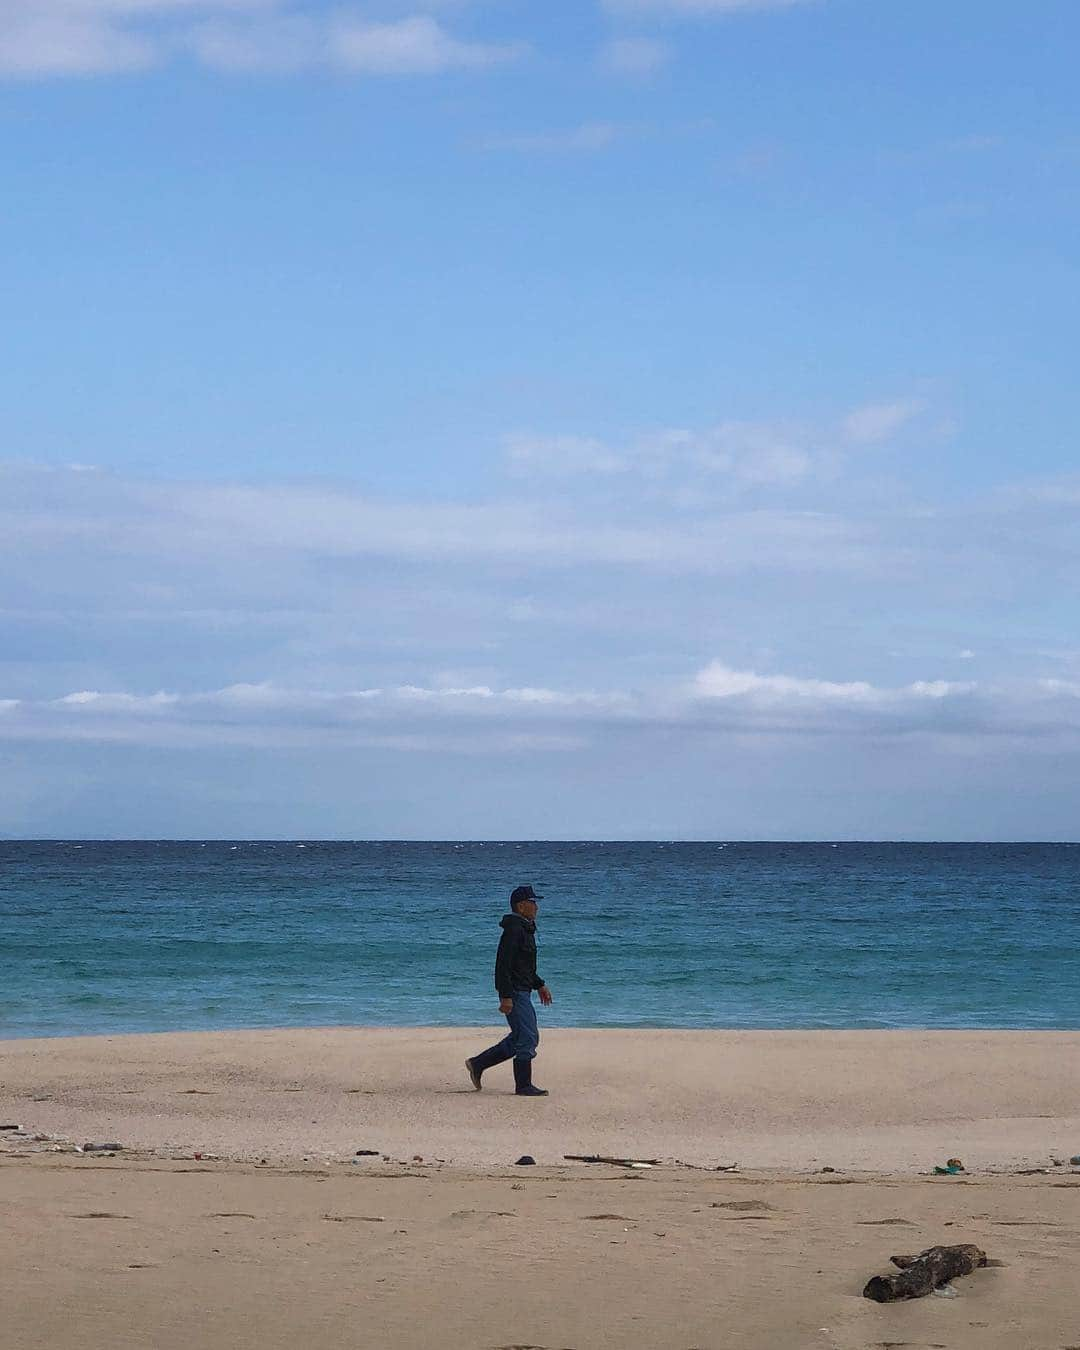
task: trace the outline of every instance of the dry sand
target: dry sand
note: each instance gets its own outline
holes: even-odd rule
[[[1073,1101],[1080,1037],[1065,1033],[747,1033],[571,1031],[546,1033],[536,1076],[554,1095],[534,1102],[512,1097],[505,1068],[480,1095],[468,1090],[460,1060],[485,1042],[484,1032],[336,1030],[7,1042],[0,1044],[0,1121],[73,1142],[116,1139],[128,1148],[119,1158],[49,1151],[54,1144],[0,1132],[0,1348],[10,1350],[344,1347],[458,1350],[625,1350],[930,1350],[1077,1350],[1080,1330],[1071,1281],[1080,1247],[1080,1177],[1059,1166],[1040,1176],[1015,1173],[1080,1151],[1080,1116]],[[1002,1264],[957,1282],[958,1296],[883,1307],[860,1298],[867,1276],[887,1269],[891,1253],[972,1240]],[[563,1154],[597,1152],[673,1160],[648,1171],[563,1163]],[[964,1158],[969,1176],[937,1178],[917,1175],[953,1154]],[[738,1161],[738,1175],[676,1166],[675,1158],[704,1168]],[[390,1157],[351,1162],[356,1148],[376,1148]],[[525,1150],[539,1160],[536,1169],[509,1165]]]

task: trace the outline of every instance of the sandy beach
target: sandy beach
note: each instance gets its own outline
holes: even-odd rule
[[[4,1348],[294,1346],[302,1336],[319,1346],[393,1347],[704,1350],[947,1346],[1061,1350],[1080,1345],[1070,1274],[1080,1244],[1079,1177],[1066,1165],[1080,1138],[1075,1097],[1080,1037],[1070,1033],[552,1031],[546,1034],[536,1079],[553,1091],[549,1100],[518,1101],[497,1069],[480,1095],[469,1089],[460,1061],[486,1040],[484,1031],[339,1029],[17,1041],[0,1044],[0,1123],[23,1127],[0,1133]],[[971,1240],[999,1264],[957,1282],[957,1296],[882,1307],[861,1298],[862,1285],[897,1253]],[[568,1152],[659,1159],[649,1170],[566,1162]],[[951,1155],[965,1160],[965,1176],[924,1175]],[[73,1152],[87,1142],[123,1144],[119,1156]],[[512,1165],[523,1152],[537,1158],[533,1169]]]

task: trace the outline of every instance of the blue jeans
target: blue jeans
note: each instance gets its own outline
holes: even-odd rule
[[[506,1015],[510,1033],[496,1047],[492,1047],[492,1054],[497,1050],[503,1052],[500,1058],[533,1059],[536,1055],[540,1037],[531,991],[514,991],[512,995],[512,1010]]]

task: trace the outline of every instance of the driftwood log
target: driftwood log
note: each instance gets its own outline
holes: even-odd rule
[[[972,1243],[948,1246],[933,1246],[916,1255],[894,1255],[890,1261],[899,1268],[900,1273],[872,1277],[865,1287],[862,1296],[882,1303],[925,1296],[957,1277],[968,1275],[976,1269],[987,1265],[987,1254]]]
[[[623,1158],[601,1155],[564,1155],[565,1160],[577,1161],[589,1163],[598,1163],[630,1167],[645,1165],[650,1167],[660,1165],[660,1159],[641,1159]]]

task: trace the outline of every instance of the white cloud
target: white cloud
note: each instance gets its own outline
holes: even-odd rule
[[[790,488],[812,480],[831,481],[855,447],[887,444],[929,407],[922,398],[911,397],[856,407],[833,424],[810,426],[792,422],[725,421],[711,426],[692,428],[668,427],[634,436],[619,444],[586,435],[517,433],[506,440],[507,467],[512,476],[526,478],[631,478],[656,486],[677,484],[682,492],[721,487],[731,490]]]
[[[133,713],[158,712],[178,702],[178,696],[161,691],[151,695],[134,695],[127,693],[105,693],[98,691],[83,690],[65,695],[55,701],[58,706],[112,712],[120,711]]]
[[[544,152],[594,152],[608,148],[619,136],[621,128],[614,123],[602,122],[590,122],[561,131],[519,134],[502,134],[486,137],[481,143],[481,149],[497,151]]]
[[[1080,683],[1073,681],[1063,680],[1059,678],[1044,678],[1038,681],[1040,688],[1052,694],[1060,694],[1072,698],[1080,698]]]
[[[8,740],[91,740],[198,747],[217,743],[268,747],[364,745],[499,752],[531,744],[544,749],[578,749],[599,736],[656,726],[697,736],[703,731],[758,736],[929,736],[978,745],[1003,736],[1056,747],[1064,736],[1080,742],[1080,685],[1045,678],[995,686],[931,679],[888,688],[859,679],[837,681],[782,674],[760,674],[714,660],[688,682],[669,682],[638,692],[482,685],[445,688],[414,684],[334,690],[279,686],[269,681],[185,694],[81,691],[50,700],[0,700],[0,738]]]
[[[332,690],[285,687],[266,681],[185,694],[82,690],[53,699],[0,699],[0,739],[119,742],[179,748],[221,744],[288,748],[351,744],[415,751],[437,749],[472,753],[579,748],[584,743],[573,727],[589,720],[618,718],[634,710],[627,695],[524,687],[493,688],[485,685],[448,688],[405,684],[382,688]]]
[[[795,708],[816,705],[836,707],[887,709],[929,700],[942,700],[975,693],[979,687],[973,682],[952,682],[944,680],[918,680],[899,687],[881,687],[862,680],[840,682],[784,675],[760,675],[753,671],[734,669],[722,662],[713,662],[697,674],[693,687],[695,694],[706,699],[744,699],[758,706]]]
[[[214,19],[193,26],[186,36],[185,45],[201,64],[224,72],[254,72],[269,73],[293,71],[329,63],[329,45],[324,31],[310,16],[301,14],[269,14],[254,23],[240,24],[226,20]]]
[[[655,39],[640,37],[620,37],[609,42],[601,49],[599,60],[600,67],[609,73],[624,76],[645,76],[655,73],[670,61],[672,53],[669,44]]]
[[[879,693],[873,686],[863,681],[837,683],[818,679],[796,678],[784,675],[762,676],[754,672],[733,669],[721,662],[713,662],[698,673],[694,682],[694,690],[700,696],[706,698],[736,698],[745,696],[782,701],[806,699],[848,702],[865,702],[875,699]]]
[[[455,69],[479,69],[512,59],[522,46],[465,41],[452,35],[432,16],[421,13],[381,22],[362,20],[310,0],[0,0],[0,73],[23,77],[113,73],[159,65],[183,53],[216,70],[273,72],[324,67],[364,74],[395,75],[431,75]]]
[[[928,681],[918,680],[900,690],[901,696],[908,695],[918,698],[940,699],[956,694],[970,693],[978,687],[974,682],[952,682],[939,679]]]
[[[646,727],[746,735],[941,735],[967,746],[1013,734],[1048,750],[1080,722],[1075,685],[1040,682],[1039,676],[1077,673],[1041,656],[1031,638],[1009,651],[1010,622],[1044,623],[1048,569],[1067,587],[1080,579],[1076,500],[1043,487],[920,511],[891,498],[853,497],[846,482],[829,481],[817,495],[825,509],[808,509],[830,438],[793,427],[726,424],[722,434],[669,430],[619,448],[590,438],[524,438],[517,446],[526,482],[469,499],[381,500],[342,484],[157,482],[88,471],[0,467],[0,700],[4,736],[169,745],[353,743],[519,745],[536,735],[550,748]],[[718,494],[684,506],[685,484],[768,472],[777,491],[776,446],[800,453],[784,509]],[[975,683],[947,679],[978,615],[977,631],[998,634]],[[548,490],[530,460],[554,455],[554,490]],[[923,662],[897,677],[877,674],[889,659]],[[730,656],[706,665],[702,651]]]
[[[596,438],[571,435],[544,436],[519,434],[507,439],[508,464],[511,472],[524,476],[635,475],[656,483],[701,475],[749,485],[793,483],[807,476],[814,465],[814,453],[805,434],[794,427],[727,421],[706,429],[667,428],[635,437],[624,445],[612,446]]]
[[[508,438],[506,446],[508,461],[511,471],[525,476],[546,475],[557,477],[569,477],[584,474],[608,475],[626,473],[631,466],[626,452],[613,449],[597,438],[571,435],[555,435],[515,434]]]
[[[77,75],[131,71],[154,65],[158,56],[157,48],[149,37],[116,25],[104,17],[52,8],[46,3],[36,12],[11,12],[10,8],[0,7],[0,73],[19,77]]]
[[[829,514],[796,510],[757,510],[705,515],[695,520],[659,521],[655,516],[590,519],[572,496],[543,502],[534,495],[484,504],[399,502],[369,498],[345,487],[129,482],[104,475],[0,471],[0,544],[11,550],[42,549],[58,562],[62,549],[90,550],[107,570],[113,557],[125,558],[131,586],[146,587],[157,573],[167,576],[185,560],[213,560],[217,570],[248,572],[255,558],[280,560],[385,558],[422,563],[521,562],[523,541],[528,541],[528,566],[536,573],[585,565],[711,574],[777,567],[824,569],[868,565],[856,531]],[[134,572],[130,560],[145,560]]]
[[[927,410],[927,402],[920,398],[906,398],[889,402],[867,405],[854,410],[846,416],[842,425],[847,439],[854,444],[869,445],[885,442]]]
[[[497,64],[513,58],[520,51],[518,47],[464,42],[449,36],[434,19],[427,16],[417,16],[390,23],[368,24],[346,21],[337,24],[332,31],[331,46],[337,64],[354,71],[378,74],[433,74],[452,69],[480,68]]]

